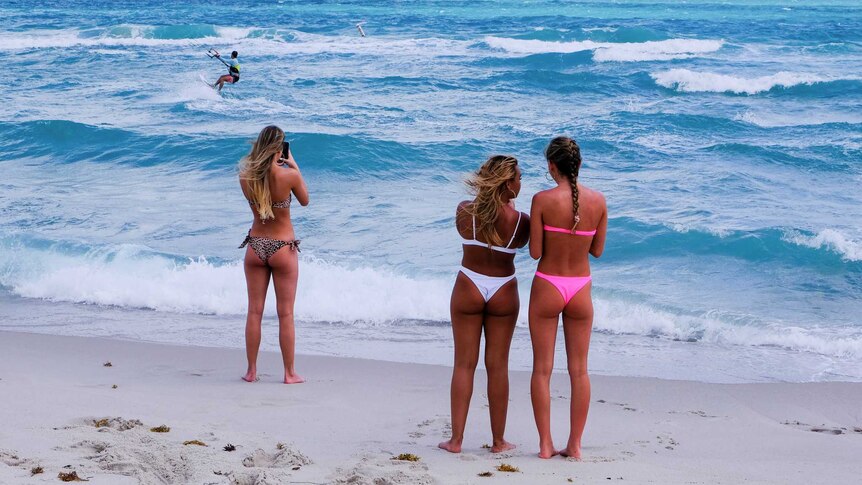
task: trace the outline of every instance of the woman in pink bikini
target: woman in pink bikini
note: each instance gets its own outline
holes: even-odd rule
[[[246,247],[244,265],[248,295],[248,311],[245,331],[248,368],[243,379],[249,382],[257,381],[257,360],[261,337],[261,321],[270,278],[274,284],[279,325],[279,339],[284,365],[284,383],[291,384],[305,382],[294,369],[295,330],[293,314],[298,275],[298,254],[300,241],[296,239],[290,216],[290,206],[293,195],[303,207],[309,203],[308,190],[297,163],[291,153],[283,131],[276,126],[267,126],[261,131],[250,152],[240,161],[239,180],[243,195],[247,200],[254,217],[252,225],[240,248]]]
[[[580,148],[573,139],[558,136],[551,141],[545,152],[549,172],[558,186],[535,194],[532,202],[530,236],[530,255],[539,261],[532,286],[529,307],[529,324],[534,357],[531,385],[531,398],[539,436],[540,458],[549,458],[557,454],[581,459],[581,441],[590,402],[590,383],[587,371],[587,357],[593,318],[589,256],[600,257],[604,249],[607,225],[607,207],[603,194],[578,183],[581,160]],[[550,380],[553,368],[558,324],[562,313],[568,369],[571,385],[570,432],[566,448],[558,451],[554,448],[550,422]]]
[[[476,195],[474,201],[463,201],[457,207],[455,224],[461,237],[463,249],[462,265],[453,289],[450,306],[455,351],[453,374],[451,384],[451,412],[452,434],[450,439],[439,444],[440,448],[453,453],[461,452],[463,438],[483,331],[485,338],[485,366],[487,371],[489,408],[493,441],[491,447],[491,452],[502,452],[516,447],[504,439],[509,394],[508,367],[509,350],[519,311],[519,298],[515,273],[514,258],[517,248],[525,247],[529,236],[530,217],[514,209],[514,201],[521,188],[521,174],[515,158],[508,156],[493,156],[466,183]]]

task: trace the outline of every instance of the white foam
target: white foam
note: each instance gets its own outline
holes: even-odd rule
[[[769,346],[845,358],[862,358],[862,333],[857,329],[804,328],[781,322],[753,322],[743,318],[732,318],[715,315],[680,315],[656,309],[642,304],[594,298],[595,311],[594,328],[599,331],[616,334],[642,335],[688,341],[696,341],[737,346]]]
[[[125,24],[100,31],[72,29],[35,29],[24,32],[0,31],[0,51],[13,51],[36,48],[40,49],[82,47],[136,47],[159,46],[197,46],[208,43],[234,43],[247,39],[257,28],[213,27],[216,35],[197,38],[182,38],[178,39],[154,38],[153,33],[157,26]],[[126,29],[121,34],[115,29]]]
[[[255,28],[214,27],[215,36],[195,38],[169,39],[152,37],[153,26],[123,25],[127,30],[120,36],[107,29],[99,35],[92,35],[92,32],[73,29],[51,30],[32,30],[25,32],[0,31],[0,51],[15,51],[27,49],[69,48],[76,47],[160,47],[169,46],[198,48],[202,45],[228,45],[241,51],[252,51],[257,55],[312,54],[328,53],[337,54],[362,54],[422,58],[453,55],[469,55],[475,42],[471,41],[436,38],[411,38],[375,37],[358,38],[355,34],[330,36],[294,31]]]
[[[682,92],[714,92],[718,93],[729,92],[740,94],[755,94],[768,91],[777,87],[782,87],[786,88],[798,85],[805,85],[842,80],[857,80],[861,78],[855,76],[835,77],[809,73],[782,71],[771,75],[756,77],[743,77],[707,72],[698,72],[685,69],[673,69],[650,74],[657,84],[664,87]]]
[[[734,120],[741,121],[761,127],[767,128],[782,127],[805,126],[812,126],[835,123],[862,124],[862,115],[849,113],[831,112],[812,111],[802,112],[784,112],[780,113],[763,111],[756,111],[748,110],[734,116]]]
[[[0,284],[11,287],[13,292],[21,296],[48,300],[152,309],[159,311],[228,315],[243,315],[247,308],[245,281],[241,262],[214,264],[203,257],[179,263],[173,259],[155,254],[140,246],[122,245],[91,251],[83,255],[67,255],[59,252],[19,249],[5,253],[10,260],[0,262],[0,268],[7,269],[0,277]],[[394,320],[412,319],[441,321],[448,319],[448,303],[451,281],[419,280],[374,268],[346,268],[311,258],[302,258],[296,308],[297,318],[308,320],[381,323]],[[268,297],[267,314],[274,314],[274,294]]]
[[[839,231],[832,229],[823,229],[815,235],[805,235],[796,231],[789,232],[784,235],[784,240],[798,245],[818,249],[826,249],[832,251],[841,255],[843,259],[850,261],[862,261],[862,241],[855,241],[850,239]]]
[[[243,315],[246,310],[246,289],[241,261],[216,264],[203,258],[180,262],[136,245],[120,245],[73,255],[52,249],[38,250],[17,246],[0,252],[0,283],[19,296],[58,301],[152,309],[156,311],[226,315]],[[449,322],[449,301],[453,278],[411,277],[385,269],[369,267],[346,267],[303,255],[295,309],[298,320],[336,322],[358,325],[386,325],[411,320]],[[616,298],[595,297],[595,329],[600,332],[706,342],[734,346],[772,346],[845,358],[862,358],[862,333],[855,327],[816,328],[714,314],[682,314]],[[821,237],[830,244],[843,244],[847,240],[826,234]],[[526,326],[527,304],[522,304],[518,325]],[[269,294],[266,313],[273,316],[275,297]],[[529,284],[521,284],[522,302],[528,302]],[[851,257],[862,258],[860,246],[853,242]]]
[[[583,41],[557,42],[537,40],[504,38],[491,36],[484,39],[491,48],[500,49],[512,54],[525,55],[548,53],[570,53],[586,51],[594,51],[593,55],[594,61],[616,61],[620,62],[643,61],[655,61],[690,58],[719,50],[723,45],[723,40],[675,39],[634,43],[621,43],[599,42],[588,40]]]

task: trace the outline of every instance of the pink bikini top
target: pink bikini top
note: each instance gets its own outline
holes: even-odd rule
[[[545,231],[563,233],[580,236],[590,236],[590,237],[595,235],[597,231],[596,230],[588,231],[576,231],[578,230],[573,231],[569,229],[560,228],[548,225],[544,225],[543,227]]]

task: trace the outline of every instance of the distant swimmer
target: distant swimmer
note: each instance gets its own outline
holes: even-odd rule
[[[238,60],[238,51],[233,51],[230,58],[226,61],[220,56],[219,52],[213,49],[210,49],[207,54],[212,58],[216,58],[228,67],[229,71],[228,74],[223,75],[214,83],[213,87],[216,87],[220,93],[225,82],[232,84],[237,83],[240,78],[240,64]]]

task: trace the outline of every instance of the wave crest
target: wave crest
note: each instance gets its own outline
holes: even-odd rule
[[[185,259],[157,253],[143,246],[125,245],[93,248],[7,239],[0,247],[0,283],[18,296],[56,301],[150,309],[165,312],[225,315],[243,315],[247,307],[242,261],[212,261],[205,258]],[[447,323],[449,319],[449,300],[453,278],[410,277],[381,268],[365,267],[349,268],[305,255],[302,259],[295,312],[298,320],[345,323],[351,325],[399,325],[406,321]],[[862,332],[855,326],[803,327],[780,321],[770,322],[748,316],[686,312],[605,295],[600,292],[595,299],[595,329],[599,332],[738,346],[772,346],[845,358],[862,357]],[[800,239],[802,244],[845,244],[843,240],[827,233],[813,239]],[[269,294],[265,313],[275,315],[275,295]],[[520,286],[522,301],[526,302],[529,285],[526,278]],[[527,307],[524,303],[519,320],[519,326],[526,326]],[[854,258],[862,257],[858,245],[847,251]]]
[[[845,235],[838,231],[833,229],[825,229],[813,235],[806,235],[799,232],[790,232],[786,234],[784,239],[788,242],[802,246],[818,249],[826,249],[841,255],[843,260],[854,261],[862,261],[862,242],[850,240]]]
[[[489,36],[485,38],[485,43],[492,48],[500,49],[512,54],[527,55],[549,53],[557,53],[564,54],[592,50],[594,60],[600,62],[615,61],[619,62],[658,61],[689,58],[708,53],[718,51],[725,43],[721,40],[675,39],[656,41],[621,43],[586,41],[557,42],[538,40],[505,38]]]
[[[698,72],[685,69],[673,69],[665,71],[652,73],[650,75],[657,84],[663,87],[681,92],[705,92],[745,94],[751,95],[770,91],[776,88],[788,88],[799,85],[808,85],[838,81],[852,81],[859,80],[859,77],[851,76],[838,78],[809,73],[801,73],[782,71],[771,75],[751,78],[706,72]]]

